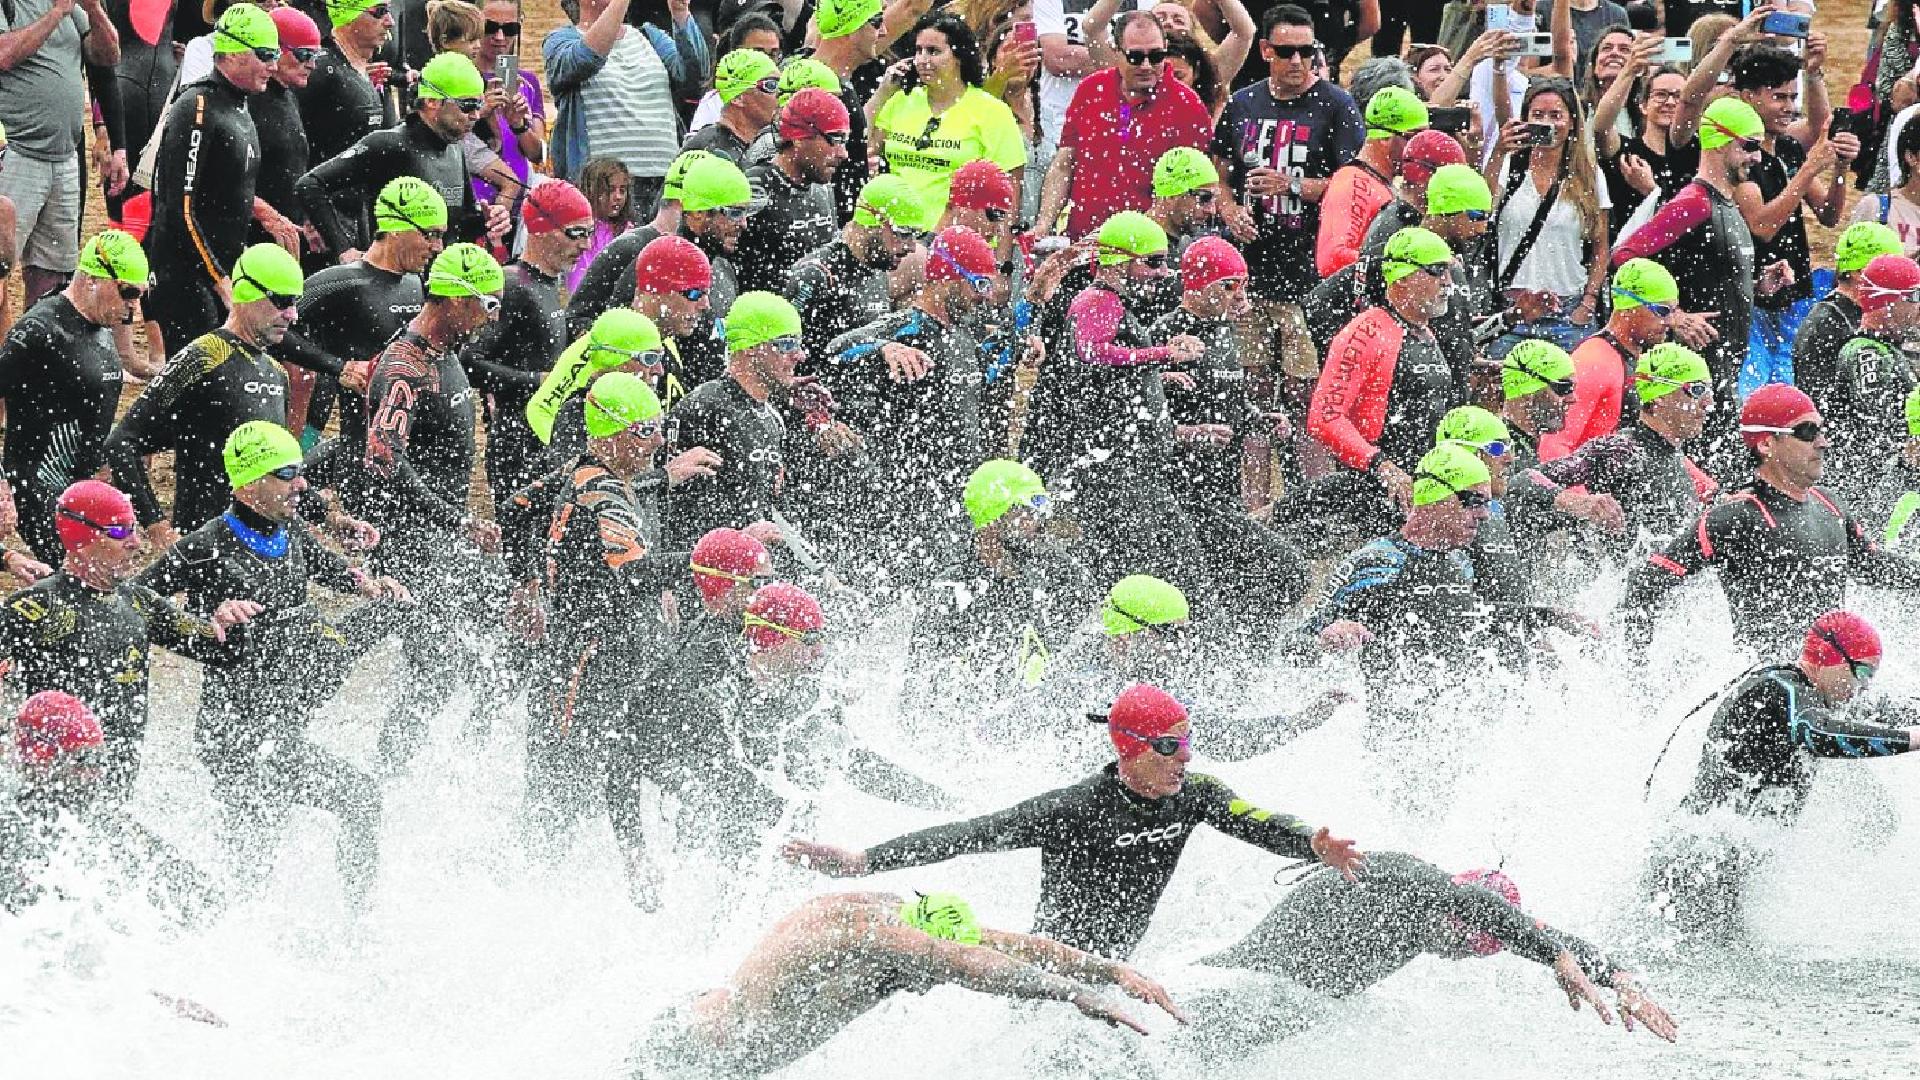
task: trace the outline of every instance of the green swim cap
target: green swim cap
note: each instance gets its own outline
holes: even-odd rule
[[[1123,211],[1110,216],[1098,230],[1096,241],[1100,249],[1099,264],[1105,266],[1117,265],[1133,258],[1167,252],[1168,240],[1162,227],[1145,214],[1137,211]]]
[[[1690,349],[1677,343],[1668,342],[1656,345],[1642,353],[1636,368],[1635,389],[1643,405],[1673,393],[1686,384],[1699,382],[1711,384],[1711,371],[1705,359]]]
[[[266,11],[250,3],[238,3],[227,8],[216,21],[213,32],[213,49],[216,55],[236,54],[262,48],[279,48],[278,29]]]
[[[1552,342],[1540,339],[1526,339],[1515,345],[1502,362],[1503,398],[1510,400],[1526,396],[1545,388],[1550,383],[1574,378],[1575,364],[1566,350]]]
[[[1415,508],[1440,502],[1477,485],[1491,482],[1491,473],[1484,461],[1473,449],[1456,443],[1441,443],[1421,458],[1415,468],[1411,502]]]
[[[869,179],[860,190],[852,220],[861,227],[876,227],[884,221],[896,227],[930,233],[937,223],[937,215],[932,213],[913,185],[898,173],[884,173]]]
[[[90,238],[80,252],[78,266],[80,271],[90,276],[112,280],[122,283],[144,286],[148,284],[150,277],[149,261],[138,241],[131,235],[121,230],[109,228]]]
[[[883,0],[820,0],[814,15],[814,20],[820,39],[831,39],[850,35],[858,31],[872,19],[881,15],[884,9]]]
[[[416,230],[444,229],[449,221],[448,207],[443,197],[428,183],[418,177],[402,176],[391,180],[381,188],[373,205],[373,215],[377,233]]]
[[[919,894],[918,899],[903,903],[898,913],[903,922],[933,937],[976,946],[981,940],[980,927],[969,904],[957,894],[947,893]]]
[[[1726,94],[1710,103],[1701,115],[1698,131],[1700,148],[1704,150],[1715,150],[1739,139],[1760,139],[1764,132],[1764,125],[1756,110],[1743,99]]]
[[[776,62],[764,53],[753,49],[737,49],[723,56],[715,70],[714,88],[723,103],[729,103],[744,93],[753,89],[763,79],[778,79],[780,72]]]
[[[1899,255],[1904,253],[1899,236],[1892,228],[1876,221],[1854,223],[1844,230],[1836,243],[1835,254],[1836,271],[1840,273],[1856,273],[1862,270],[1875,258],[1882,255]]]
[[[325,6],[331,25],[336,28],[350,22],[383,0],[326,0]]]
[[[432,261],[426,281],[426,290],[429,295],[458,298],[501,293],[504,286],[504,272],[498,262],[484,249],[472,243],[457,243],[446,248]]]
[[[1910,392],[1905,399],[1904,407],[1908,437],[1920,438],[1920,385]]]
[[[1634,258],[1625,263],[1615,272],[1611,287],[1615,310],[1625,310],[1649,304],[1670,305],[1677,303],[1679,296],[1677,283],[1670,271],[1658,262],[1644,258]]]
[[[977,467],[966,482],[962,496],[963,505],[975,529],[982,529],[994,523],[1015,506],[1026,506],[1043,511],[1049,502],[1043,481],[1035,471],[1021,462],[1009,459],[991,459]]]
[[[1183,592],[1175,586],[1158,578],[1146,575],[1132,575],[1122,579],[1111,588],[1101,608],[1101,623],[1107,636],[1121,636],[1186,620],[1190,613],[1189,603]]]
[[[557,415],[566,402],[592,382],[595,376],[619,367],[631,361],[648,359],[644,354],[657,353],[662,349],[662,337],[654,321],[627,306],[610,308],[597,317],[587,332],[563,350],[524,409],[530,427],[543,443],[550,443]]]
[[[225,471],[231,487],[237,490],[259,480],[276,470],[303,462],[303,452],[297,438],[280,425],[269,421],[257,420],[241,424],[231,432],[225,443],[223,454]]]
[[[663,201],[680,202],[684,196],[683,184],[686,171],[697,161],[718,156],[704,150],[692,149],[681,153],[670,163],[663,179],[662,197]]]
[[[1429,115],[1426,105],[1411,91],[1399,86],[1388,86],[1377,91],[1368,102],[1364,116],[1369,140],[1408,135],[1429,127]]]
[[[725,316],[725,337],[729,352],[739,352],[785,337],[799,337],[802,333],[802,320],[794,306],[784,298],[769,292],[756,291],[740,294]]]
[[[1473,210],[1490,212],[1493,204],[1490,188],[1482,175],[1470,166],[1462,164],[1446,164],[1434,170],[1427,185],[1427,213],[1433,216],[1442,216]]]
[[[1508,427],[1500,417],[1480,406],[1466,405],[1454,408],[1445,414],[1436,429],[1436,445],[1451,443],[1466,446],[1479,451],[1488,451],[1496,443],[1502,444],[1502,449],[1512,441]]]
[[[1220,178],[1216,167],[1207,155],[1192,147],[1180,146],[1167,150],[1156,162],[1152,176],[1152,190],[1155,197],[1168,198],[1182,196],[1196,189],[1218,183]]]
[[[637,375],[622,371],[612,371],[601,375],[593,382],[586,396],[584,413],[586,430],[590,437],[605,438],[618,434],[636,425],[661,416],[662,408],[654,392],[644,379]]]
[[[751,186],[743,171],[731,161],[715,154],[688,162],[682,173],[680,201],[683,211],[694,212],[751,204],[754,200]]]
[[[820,89],[837,96],[842,93],[842,84],[836,73],[828,66],[810,57],[801,56],[788,59],[780,75],[777,98],[782,105],[802,89]]]
[[[1401,229],[1390,237],[1386,245],[1381,265],[1382,279],[1389,284],[1397,282],[1418,271],[1421,267],[1451,263],[1453,255],[1451,249],[1441,237],[1427,229],[1415,226]]]
[[[261,243],[245,249],[233,267],[231,287],[232,297],[237,304],[267,299],[269,295],[298,297],[304,289],[304,274],[298,261],[277,244]]]
[[[442,52],[430,59],[420,71],[416,96],[418,100],[442,100],[483,97],[485,90],[484,79],[470,58],[459,52]]]

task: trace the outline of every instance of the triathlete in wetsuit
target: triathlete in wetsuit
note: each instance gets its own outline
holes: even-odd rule
[[[131,503],[120,492],[98,481],[83,480],[69,488],[58,501],[57,528],[67,555],[60,572],[10,596],[0,611],[0,649],[11,662],[8,681],[25,694],[62,689],[89,705],[105,729],[106,796],[115,804],[126,801],[137,775],[148,716],[150,646],[156,645],[203,663],[230,664],[239,656],[240,636],[226,629],[246,620],[250,605],[223,605],[209,621],[187,615],[152,590],[132,582],[142,548]]]
[[[1629,388],[1643,352],[1667,339],[1669,320],[1678,304],[1679,288],[1672,275],[1662,264],[1638,257],[1617,268],[1611,283],[1612,312],[1604,329],[1581,342],[1572,352],[1574,388],[1561,429],[1541,437],[1539,449],[1542,460],[1561,458],[1591,440],[1608,435],[1633,422],[1637,403]]]
[[[476,245],[463,243],[446,248],[432,263],[426,281],[427,300],[421,312],[381,354],[369,377],[368,399],[372,406],[364,452],[366,487],[354,512],[379,527],[383,536],[374,556],[377,567],[407,585],[421,601],[421,615],[403,633],[403,652],[413,691],[394,698],[381,730],[380,751],[385,767],[396,770],[410,760],[425,737],[428,719],[446,704],[458,682],[478,676],[482,641],[495,631],[494,604],[503,584],[481,553],[498,548],[499,528],[468,513],[468,490],[475,458],[476,397],[455,352],[497,313],[504,275],[496,260]],[[485,703],[476,703],[473,727],[484,728]]]
[[[363,250],[368,241],[367,219],[375,214],[375,197],[393,178],[415,176],[433,187],[449,207],[448,235],[455,240],[478,240],[490,231],[492,212],[478,203],[460,141],[471,131],[476,111],[467,113],[462,102],[479,102],[485,90],[480,74],[462,53],[442,53],[422,72],[416,111],[398,128],[373,132],[336,157],[319,159],[320,163],[295,183],[296,196],[329,250],[339,254]]]
[[[296,90],[311,161],[328,161],[340,155],[369,134],[395,125],[397,95],[385,93],[364,74],[392,22],[390,15],[370,16],[371,0],[348,0],[323,7],[332,30],[305,85]],[[344,205],[336,201],[336,211],[351,218],[362,210],[356,202]],[[309,252],[329,266],[339,260],[341,252]]]
[[[1586,941],[1534,919],[1520,909],[1518,888],[1499,870],[1478,870],[1452,875],[1405,852],[1385,851],[1369,854],[1367,875],[1356,884],[1319,870],[1307,875],[1238,943],[1201,961],[1207,965],[1253,969],[1337,998],[1363,992],[1426,953],[1454,960],[1495,955],[1504,950],[1553,970],[1571,1001],[1583,1001],[1611,1020],[1597,990],[1602,986],[1619,991],[1619,1010],[1630,1030],[1636,1019],[1661,1038],[1674,1041],[1676,1026],[1664,1009],[1644,996],[1633,974]],[[1299,1017],[1255,1017],[1269,1040],[1299,1028]]]
[[[1750,396],[1739,420],[1743,439],[1761,459],[1753,480],[1698,517],[1692,527],[1631,572],[1617,610],[1631,647],[1641,649],[1652,638],[1654,617],[1671,592],[1701,570],[1713,565],[1732,611],[1735,639],[1757,655],[1768,655],[1789,642],[1819,613],[1843,606],[1847,584],[1854,579],[1887,588],[1920,589],[1920,561],[1880,549],[1859,522],[1818,486],[1826,440],[1819,413],[1805,395],[1785,384],[1769,384]],[[1794,431],[1803,430],[1812,440],[1802,440]]]
[[[142,7],[140,21],[134,19],[135,4],[128,2],[105,3],[120,46],[120,61],[112,68],[118,81],[118,99],[123,139],[135,157],[140,156],[161,124],[177,78],[174,33],[174,5],[158,10]],[[135,183],[118,193],[105,196],[110,218],[119,221],[122,205],[140,189]],[[157,25],[149,21],[155,13],[160,17]]]
[[[1842,345],[1834,362],[1836,378],[1827,398],[1815,402],[1832,421],[1829,436],[1834,442],[1829,454],[1837,489],[1850,505],[1864,505],[1882,464],[1899,452],[1902,443],[1904,401],[1917,382],[1912,356],[1904,347],[1914,329],[1920,307],[1907,298],[1920,286],[1920,265],[1903,256],[1880,256],[1860,274],[1859,295],[1862,314],[1858,333]]]
[[[848,114],[838,98],[820,89],[801,90],[782,107],[776,123],[778,150],[770,161],[747,169],[748,181],[766,202],[743,228],[737,246],[742,290],[778,291],[799,259],[833,239],[838,223],[831,181],[846,157],[845,145],[849,126]]]
[[[106,455],[118,484],[131,496],[142,523],[157,540],[170,544],[178,531],[192,530],[221,513],[229,498],[221,452],[231,431],[249,420],[286,421],[287,378],[283,368],[265,351],[279,344],[295,317],[295,304],[304,284],[298,262],[275,244],[261,244],[247,249],[234,266],[233,307],[224,326],[190,342],[171,358],[159,377],[140,394],[106,440]],[[161,507],[147,473],[145,457],[164,450],[174,451],[175,490],[171,513]]]
[[[697,387],[674,407],[668,416],[667,445],[670,455],[704,446],[722,459],[710,476],[694,477],[671,493],[664,546],[673,550],[690,550],[696,539],[721,526],[740,528],[773,518],[784,480],[782,449],[786,429],[779,411],[767,400],[772,393],[784,393],[803,354],[799,315],[784,299],[765,292],[741,295],[725,324],[729,354],[727,375]]]
[[[1920,748],[1920,716],[1910,704],[1871,703],[1864,708],[1849,707],[1870,681],[1883,656],[1879,636],[1869,622],[1849,612],[1833,611],[1818,617],[1806,635],[1798,663],[1770,664],[1748,672],[1728,691],[1709,724],[1693,786],[1681,806],[1691,816],[1656,845],[1646,887],[1683,932],[1722,933],[1738,929],[1743,884],[1765,858],[1764,852],[1711,826],[1705,815],[1729,812],[1792,826],[1798,819],[1815,781],[1815,759],[1859,760],[1907,753]]]
[[[264,609],[249,622],[247,648],[239,663],[206,671],[195,727],[195,744],[223,809],[221,838],[229,861],[244,881],[256,883],[267,873],[290,810],[298,804],[330,812],[337,821],[337,863],[350,907],[363,908],[377,862],[381,799],[377,785],[365,773],[307,739],[307,727],[315,711],[336,693],[359,657],[392,633],[400,614],[392,603],[373,603],[343,613],[323,615],[308,599],[308,582],[381,601],[411,602],[398,582],[371,578],[319,543],[296,518],[296,504],[305,486],[299,442],[279,425],[255,420],[233,431],[223,453],[234,494],[227,511],[184,537],[135,580],[167,598],[185,593],[187,610],[203,617],[231,599],[252,601]]]
[[[231,284],[227,276],[247,244],[254,213],[255,185],[261,161],[260,141],[245,99],[266,89],[272,68],[250,52],[255,48],[277,48],[277,31],[269,15],[249,4],[223,14],[214,34],[215,68],[207,78],[182,89],[168,113],[154,169],[151,229],[145,240],[156,281],[144,312],[162,328],[166,347],[176,350],[221,324],[222,289]]]
[[[264,91],[248,97],[247,108],[254,121],[259,142],[260,160],[255,192],[257,198],[297,227],[307,220],[294,195],[294,184],[310,167],[310,147],[295,92],[308,81],[320,44],[319,30],[307,15],[291,7],[275,8],[272,17],[280,36],[281,56]],[[253,239],[276,239],[260,228]]]
[[[912,239],[924,214],[914,188],[895,174],[884,174],[869,181],[861,191],[859,205],[838,238],[794,261],[780,290],[802,315],[805,342],[811,357],[826,358],[828,343],[843,334],[877,320],[893,308],[886,276],[912,248]]]
[[[1164,692],[1143,683],[1130,688],[1114,704],[1107,723],[1120,760],[1083,781],[979,818],[921,830],[855,852],[797,840],[785,848],[786,857],[837,876],[856,876],[936,863],[967,854],[1039,848],[1042,854],[1041,893],[1032,931],[1098,955],[1126,959],[1138,945],[1196,827],[1203,824],[1274,854],[1301,860],[1318,859],[1353,875],[1364,869],[1364,860],[1351,845],[1288,815],[1275,814],[1244,801],[1216,777],[1186,771],[1191,757],[1186,709]]]
[[[122,385],[122,367],[111,329],[127,322],[148,280],[148,261],[130,235],[111,229],[92,238],[79,254],[78,272],[65,289],[38,302],[15,323],[0,347],[0,398],[7,406],[4,470],[15,497],[21,534],[42,562],[55,563],[62,551],[54,525],[54,504],[60,493],[75,480],[96,474],[106,463],[103,448],[111,429]]]
[[[1880,222],[1856,222],[1843,231],[1835,245],[1835,289],[1809,307],[1795,336],[1793,347],[1793,382],[1822,407],[1839,391],[1840,375],[1835,362],[1843,345],[1858,333],[1862,314],[1860,299],[1860,274],[1875,257],[1904,253],[1899,234]]]

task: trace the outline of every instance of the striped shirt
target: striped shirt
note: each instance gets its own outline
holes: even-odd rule
[[[633,177],[662,178],[678,150],[676,117],[667,69],[644,32],[627,26],[615,44],[603,68],[582,87],[580,95],[592,157],[613,157],[625,163]]]

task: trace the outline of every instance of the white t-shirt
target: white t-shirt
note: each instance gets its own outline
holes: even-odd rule
[[[1897,193],[1891,195],[1885,224],[1894,230],[1902,242],[1904,254],[1911,257],[1920,251],[1920,207]],[[1850,216],[1850,222],[1880,221],[1880,196],[1865,194],[1856,200]]]
[[[1582,256],[1585,236],[1578,210],[1562,190],[1536,239],[1509,286],[1516,289],[1544,289],[1562,297],[1577,296],[1585,291],[1590,276]],[[1523,181],[1502,206],[1498,222],[1498,268],[1503,270],[1536,214],[1543,197],[1529,177]]]
[[[708,90],[699,102],[688,126],[688,135],[718,122],[724,105],[716,90]]]

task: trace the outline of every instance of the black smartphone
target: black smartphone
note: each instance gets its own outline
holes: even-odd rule
[[[1457,136],[1466,133],[1472,122],[1472,113],[1469,107],[1463,106],[1429,107],[1429,125],[1434,130]]]
[[[1830,139],[1841,133],[1855,133],[1854,127],[1855,113],[1851,108],[1842,107],[1833,109],[1826,137]]]
[[[1555,129],[1550,123],[1526,123],[1526,138],[1523,145],[1530,146],[1550,146],[1554,143]]]
[[[1638,33],[1652,33],[1660,30],[1659,14],[1652,3],[1642,1],[1625,4],[1630,29]]]

